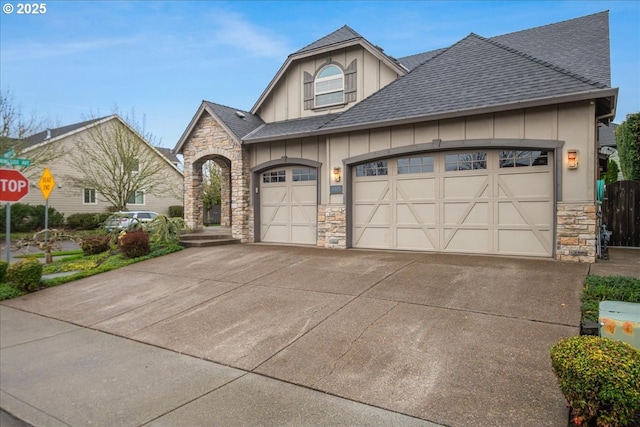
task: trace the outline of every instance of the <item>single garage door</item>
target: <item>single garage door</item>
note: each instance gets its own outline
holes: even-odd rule
[[[260,213],[261,241],[266,242],[304,244],[316,244],[317,238],[317,173],[315,168],[295,167],[283,167],[264,172],[261,176],[260,199]]]
[[[377,161],[359,165],[353,168],[352,246],[362,248],[397,249],[469,253],[505,254],[550,257],[553,249],[554,188],[552,152],[530,150],[524,151],[508,150],[474,151],[434,153]]]

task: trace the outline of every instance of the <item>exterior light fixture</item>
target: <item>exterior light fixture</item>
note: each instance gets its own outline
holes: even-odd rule
[[[339,167],[334,167],[333,170],[333,178],[334,182],[340,182],[341,180],[341,168]]]
[[[567,151],[567,155],[568,169],[577,169],[578,167],[578,150],[574,149],[572,149]]]

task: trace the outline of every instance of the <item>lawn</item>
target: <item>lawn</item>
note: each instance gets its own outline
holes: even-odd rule
[[[587,276],[582,297],[582,323],[594,322],[598,322],[599,303],[604,300],[640,303],[640,279],[631,277],[613,276]]]
[[[152,245],[149,255],[131,259],[127,259],[120,253],[113,253],[109,251],[96,255],[84,256],[81,250],[57,252],[51,254],[56,257],[61,256],[63,257],[43,267],[43,276],[56,273],[69,272],[75,272],[72,274],[48,279],[44,278],[41,282],[41,289],[58,285],[112,270],[146,260],[169,254],[183,249],[183,247],[176,243],[164,244]],[[26,293],[17,289],[3,282],[0,286],[0,301],[20,296]],[[34,257],[42,257],[44,254],[38,254]]]

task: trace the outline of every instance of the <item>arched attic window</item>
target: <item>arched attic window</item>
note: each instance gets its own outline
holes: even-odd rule
[[[307,110],[348,103],[356,101],[356,81],[357,61],[355,58],[343,72],[341,66],[334,63],[329,63],[319,69],[315,76],[305,71],[304,74],[304,109]]]
[[[344,75],[341,68],[334,64],[330,64],[321,69],[316,76],[314,84],[314,89],[315,107],[321,107],[344,103]]]

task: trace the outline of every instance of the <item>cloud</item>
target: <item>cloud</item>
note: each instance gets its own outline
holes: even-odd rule
[[[285,39],[263,28],[261,28],[247,21],[240,15],[233,12],[225,11],[221,13],[215,13],[211,18],[214,27],[209,40],[210,44],[230,47],[247,53],[253,56],[283,59],[292,51]]]
[[[51,58],[74,55],[106,49],[118,46],[129,45],[136,43],[139,38],[104,38],[99,39],[80,41],[74,41],[51,43],[31,42],[3,47],[3,62],[11,62]]]

